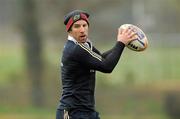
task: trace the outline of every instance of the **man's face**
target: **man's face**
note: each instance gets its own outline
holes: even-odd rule
[[[72,24],[71,31],[69,31],[69,35],[73,37],[73,39],[74,37],[76,41],[80,43],[83,43],[87,41],[88,35],[88,25],[86,21],[82,20],[80,20],[76,21],[73,25]]]

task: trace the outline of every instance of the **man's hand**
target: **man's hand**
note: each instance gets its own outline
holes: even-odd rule
[[[133,28],[130,28],[130,27],[126,29],[119,28],[118,30],[117,41],[120,41],[126,45],[131,41],[131,40],[136,39],[137,35],[136,36],[136,32],[134,32]]]

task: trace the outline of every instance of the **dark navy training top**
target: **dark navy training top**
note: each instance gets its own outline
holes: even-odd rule
[[[95,71],[100,71],[106,73],[111,73],[118,62],[125,46],[122,42],[117,42],[114,47],[110,50],[102,54],[94,47],[93,47],[91,43],[87,42],[88,43],[79,43],[72,40],[68,40],[65,44],[61,61],[61,73],[62,89],[62,93],[58,109],[79,110],[85,111],[89,111],[94,110],[95,102],[94,96],[95,88]]]

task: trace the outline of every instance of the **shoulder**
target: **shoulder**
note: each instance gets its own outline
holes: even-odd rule
[[[80,58],[82,58],[86,59],[87,57],[87,59],[91,58],[95,58],[101,61],[102,59],[101,55],[97,53],[93,50],[93,47],[92,49],[86,45],[82,43],[78,43],[76,49],[77,56]]]
[[[88,47],[81,43],[77,43],[70,40],[69,40],[65,43],[64,48],[63,55],[65,55],[71,57],[78,56],[84,52],[90,52],[90,49]]]

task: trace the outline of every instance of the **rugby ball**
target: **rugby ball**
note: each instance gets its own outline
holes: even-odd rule
[[[120,26],[120,28],[125,29],[129,28],[133,28],[134,32],[136,33],[137,37],[136,37],[129,42],[126,46],[127,47],[132,50],[135,51],[143,51],[147,48],[148,44],[148,41],[146,36],[144,32],[138,27],[134,25],[130,24],[124,24]]]

